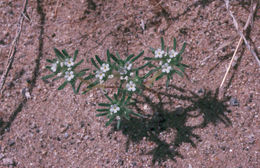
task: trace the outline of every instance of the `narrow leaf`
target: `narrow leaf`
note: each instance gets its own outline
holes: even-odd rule
[[[96,114],[97,117],[102,116],[109,114],[109,112],[104,112],[106,113],[102,113]]]
[[[163,51],[165,46],[164,45],[164,40],[162,36],[161,39],[161,48]]]
[[[64,60],[65,58],[63,54],[56,48],[54,48],[54,51],[56,55],[59,59]]]
[[[76,64],[71,68],[74,69],[82,63],[83,63],[84,60],[83,59],[81,60]]]
[[[66,50],[64,49],[63,48],[62,52],[65,56],[66,58],[70,58],[70,57]]]
[[[74,62],[76,59],[78,54],[78,50],[75,50],[73,60]]]
[[[174,39],[173,42],[173,49],[176,51],[177,42],[175,37]]]
[[[97,105],[102,106],[110,107],[111,105],[107,103],[100,103]]]
[[[130,61],[130,62],[134,62],[136,60],[141,56],[143,55],[144,51],[141,51],[137,56]]]
[[[98,66],[92,57],[91,60],[91,61],[94,66],[98,69],[100,68]]]
[[[68,83],[68,81],[66,81],[61,85],[59,86],[58,90],[62,90]]]
[[[134,54],[132,54],[128,56],[126,60],[126,62],[127,62],[133,58],[134,56]]]
[[[115,115],[111,116],[110,120],[107,122],[106,121],[106,126],[108,126],[112,123],[115,118]]]
[[[119,60],[112,54],[110,54],[111,58],[117,63],[120,64]]]
[[[92,74],[90,74],[90,75],[84,78],[84,80],[89,80],[94,78],[96,76]]]
[[[117,128],[119,131],[121,120],[117,120]]]
[[[96,81],[90,84],[87,88],[89,88],[89,89],[97,85],[99,82],[97,79]]]
[[[95,57],[99,64],[102,65],[103,63],[103,61],[98,57],[100,56],[95,55]]]
[[[56,74],[54,72],[53,74],[47,75],[41,78],[44,80],[54,77]]]
[[[156,81],[160,79],[164,76],[164,73],[161,73],[156,79]]]
[[[109,111],[109,109],[97,109],[96,111],[100,112]]]

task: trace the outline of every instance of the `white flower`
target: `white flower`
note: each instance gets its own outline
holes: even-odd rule
[[[64,63],[62,62],[60,62],[60,66],[63,67],[64,65]]]
[[[109,71],[109,64],[102,64],[101,69],[101,71],[105,72]]]
[[[171,59],[167,59],[167,62],[170,63],[171,61]]]
[[[130,82],[126,84],[126,87],[128,91],[133,91],[133,93],[136,89],[136,84],[132,81],[130,81]]]
[[[66,71],[65,74],[65,78],[67,81],[71,81],[74,77],[74,72],[72,71]]]
[[[59,77],[62,75],[62,72],[61,72],[56,75]]]
[[[169,53],[170,58],[176,57],[178,53],[179,52],[174,51],[176,50],[171,50]]]
[[[95,77],[100,79],[101,81],[105,76],[104,72],[100,71],[96,71],[96,73]]]
[[[126,77],[123,79],[128,80],[128,76],[124,76]]]
[[[53,63],[51,67],[51,70],[54,72],[56,72],[57,68],[57,63]]]
[[[132,64],[128,62],[127,62],[124,67],[124,69],[127,69],[128,71],[131,70],[132,66]]]
[[[66,59],[65,61],[65,65],[68,67],[72,67],[74,64],[73,59],[71,57],[70,59]]]
[[[110,111],[112,113],[116,113],[121,109],[116,105],[118,104],[113,104],[112,106],[111,104]]]
[[[155,52],[155,58],[162,58],[164,56],[165,52],[163,50],[159,49],[158,48]]]
[[[115,76],[112,74],[107,77],[110,79],[114,77]]]
[[[116,116],[116,120],[120,120],[122,118],[120,116]]]
[[[162,72],[170,73],[169,72],[171,71],[172,67],[167,64],[169,63],[164,63],[166,64],[162,65]]]
[[[135,74],[132,72],[131,71],[130,76],[133,76]]]
[[[162,65],[163,62],[161,61],[160,60],[159,65]]]

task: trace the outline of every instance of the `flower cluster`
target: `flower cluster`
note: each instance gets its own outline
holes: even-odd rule
[[[95,77],[98,79],[99,79],[100,83],[103,83],[104,82],[103,79],[106,75],[106,71],[107,73],[110,69],[109,64],[107,64],[103,63],[100,69],[101,70],[97,70],[96,73]],[[113,75],[110,75],[107,77],[112,78],[113,78]]]

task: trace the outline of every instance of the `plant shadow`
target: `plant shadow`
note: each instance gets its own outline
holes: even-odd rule
[[[200,128],[200,129],[204,128],[209,124],[213,124],[215,127],[218,123],[222,123],[229,127],[232,124],[230,120],[225,114],[232,111],[228,110],[227,102],[230,98],[229,97],[219,100],[218,97],[219,92],[218,89],[214,91],[207,90],[201,95],[197,94],[193,92],[184,90],[175,86],[168,86],[181,91],[182,95],[172,94],[168,94],[167,91],[163,92],[159,92],[150,89],[151,92],[156,93],[160,101],[155,103],[150,97],[144,95],[136,100],[135,109],[140,113],[145,114],[138,105],[148,104],[152,111],[152,115],[148,115],[144,118],[133,118],[129,120],[122,120],[121,129],[117,130],[115,124],[112,131],[120,131],[128,138],[126,144],[126,150],[127,152],[130,144],[140,143],[144,138],[148,141],[152,142],[157,146],[153,149],[145,153],[148,155],[152,155],[152,163],[155,164],[156,162],[160,163],[169,159],[176,161],[176,157],[183,158],[182,154],[177,150],[183,143],[187,143],[196,149],[196,143],[201,140],[200,136],[192,132],[196,129]],[[186,107],[173,107],[172,99],[183,100],[188,102],[191,104]],[[192,126],[187,126],[188,119],[195,118],[195,119],[200,117],[203,121],[196,125]],[[162,132],[172,133],[175,132],[170,143],[161,137]],[[162,101],[162,96],[169,99],[169,102]],[[170,105],[170,110],[166,109],[165,107]],[[192,114],[196,111],[196,115]]]

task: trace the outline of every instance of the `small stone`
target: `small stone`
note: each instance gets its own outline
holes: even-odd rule
[[[0,160],[4,158],[6,156],[2,153],[0,153]]]
[[[238,102],[237,98],[231,98],[230,100],[230,104],[233,106],[239,106],[239,100]]]
[[[64,135],[64,139],[65,137],[67,139],[69,136],[70,135],[66,132]]]
[[[15,163],[13,159],[11,158],[4,158],[3,160],[3,164],[7,166],[12,165],[16,164]]]

